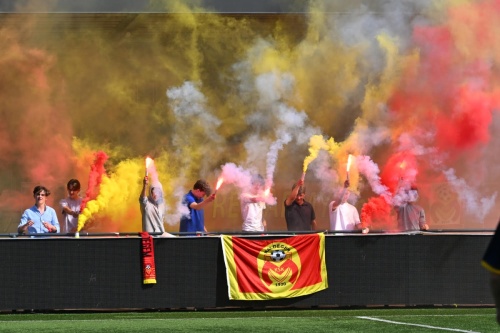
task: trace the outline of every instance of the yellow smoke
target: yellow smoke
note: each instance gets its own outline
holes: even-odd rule
[[[309,142],[309,154],[304,160],[303,166],[303,170],[304,174],[306,172],[309,165],[312,161],[316,159],[321,149],[327,149],[328,147],[322,135],[314,135],[310,137]]]
[[[118,164],[115,171],[109,176],[103,175],[99,193],[95,199],[88,202],[85,209],[81,213],[78,220],[78,231],[85,227],[86,223],[97,214],[106,221],[106,217],[110,217],[117,225],[113,225],[113,229],[124,231],[128,230],[135,231],[141,230],[140,210],[138,200],[141,189],[141,183],[144,172],[143,160],[124,160]],[[97,229],[108,230],[108,226],[97,225]]]
[[[105,193],[102,189],[105,188],[106,184],[110,182],[109,178],[105,175],[103,175],[102,180],[101,186],[101,191],[96,199],[88,201],[85,208],[81,212],[78,218],[78,223],[77,232],[81,231],[85,226],[88,220],[90,219],[108,205],[109,196],[105,194]]]
[[[303,161],[303,144],[285,146],[279,155],[276,173],[285,177],[290,165],[303,165],[304,172],[322,149],[328,150],[342,178],[348,154],[371,154],[360,147],[365,133],[356,130],[386,126],[393,138],[413,126],[411,118],[392,125],[387,118],[388,101],[405,78],[418,77],[421,64],[418,49],[412,49],[411,31],[399,34],[395,23],[376,37],[360,34],[354,42],[344,33],[364,32],[362,23],[371,24],[375,15],[387,14],[380,4],[367,4],[367,12],[360,11],[355,2],[313,1],[307,13],[255,14],[225,14],[207,13],[193,5],[202,1],[151,1],[152,5],[171,14],[32,14],[19,18],[15,15],[2,16],[0,66],[0,99],[4,108],[0,131],[0,154],[3,158],[0,182],[0,199],[18,198],[11,191],[25,194],[34,183],[60,187],[64,195],[68,178],[79,178],[84,191],[94,150],[103,150],[110,156],[107,164],[108,176],[104,177],[99,196],[90,202],[81,217],[80,230],[90,221],[114,221],[116,230],[140,230],[138,197],[144,170],[144,156],[153,156],[167,200],[178,201],[173,194],[179,184],[188,190],[196,179],[214,177],[214,171],[227,162],[241,163],[247,160],[252,143],[273,142],[275,131],[282,124],[276,115],[262,111],[254,80],[260,75],[274,72],[279,79],[286,74],[294,79],[290,87],[281,87],[289,82],[277,79],[270,88],[278,91],[291,90],[289,96],[280,96],[279,102],[303,112],[307,119],[304,124],[309,141],[309,156]],[[494,42],[500,31],[499,20],[484,20],[496,18],[495,11],[481,13],[473,1],[448,0],[431,3],[414,17],[425,16],[432,25],[448,22],[457,48],[467,60],[497,68],[500,61],[500,44]],[[203,109],[194,114],[174,113],[165,92],[182,84],[193,82],[206,101]],[[240,229],[238,217],[226,210],[223,217],[232,220],[218,229]],[[220,124],[207,131],[206,114],[218,120]],[[3,209],[17,216],[26,199],[17,199],[16,209]],[[382,165],[385,151],[374,150],[373,160]],[[354,164],[350,171],[351,187],[355,187],[357,173]],[[463,5],[463,11],[448,10],[456,5]],[[281,216],[276,213],[274,225],[278,228]],[[58,192],[52,190],[54,201],[60,199]],[[398,12],[390,10],[390,17],[397,18]],[[50,13],[50,8],[31,12]],[[355,26],[347,24],[348,20],[361,23]],[[398,21],[404,22],[409,17],[404,14]],[[391,24],[390,20],[379,20],[380,24]],[[0,216],[4,222],[13,219]],[[16,225],[4,229],[15,230]]]
[[[326,143],[328,152],[332,159],[337,162],[337,173],[340,177],[339,180],[343,183],[342,177],[346,176],[346,166],[350,155],[352,159],[350,166],[349,173],[350,189],[355,193],[357,193],[356,189],[359,181],[359,173],[356,164],[354,163],[355,159],[355,154],[348,152],[352,149],[348,145],[350,141],[345,141],[341,143],[337,142],[331,137]]]

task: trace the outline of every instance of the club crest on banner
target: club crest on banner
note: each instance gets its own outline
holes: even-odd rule
[[[277,242],[279,243],[273,243],[263,248],[259,255],[263,260],[258,260],[258,269],[259,275],[264,284],[273,292],[282,292],[291,288],[296,281],[300,271],[301,265],[299,256],[294,248],[287,244]]]
[[[297,297],[317,292],[328,288],[326,269],[324,245],[324,233],[302,235],[276,239],[260,239],[221,235],[228,285],[228,291],[229,299],[240,300],[260,300]]]

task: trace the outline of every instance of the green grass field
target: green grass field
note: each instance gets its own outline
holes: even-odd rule
[[[233,311],[143,312],[87,313],[40,313],[0,314],[0,332],[18,333],[25,332],[51,333],[64,332],[105,332],[109,333],[128,332],[236,332],[241,333],[268,332],[273,333],[344,332],[382,332],[386,333],[401,332],[500,332],[500,327],[495,320],[495,308],[457,308],[395,309],[388,309],[336,310],[289,310]]]

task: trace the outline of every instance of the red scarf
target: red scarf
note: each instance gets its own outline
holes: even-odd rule
[[[154,258],[154,250],[153,237],[147,232],[142,232],[138,234],[140,234],[141,238],[142,257],[143,281],[144,284],[156,284],[156,272]]]

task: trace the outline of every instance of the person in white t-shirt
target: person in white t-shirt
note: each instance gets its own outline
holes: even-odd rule
[[[80,184],[79,180],[75,179],[70,179],[67,184],[67,188],[68,196],[60,201],[60,205],[62,209],[62,213],[64,218],[61,224],[61,233],[73,233],[78,231],[78,219],[80,212],[81,207],[82,199],[79,195],[80,191]]]
[[[344,188],[340,192],[335,200],[331,201],[329,205],[330,230],[335,231],[343,231],[362,230],[362,233],[368,233],[370,228],[363,227],[356,207],[351,204],[347,201],[349,197],[350,193],[349,188],[349,182],[347,179],[344,184]]]
[[[266,230],[267,225],[263,215],[263,211],[266,207],[264,200],[264,194],[263,192],[265,183],[263,178],[261,175],[257,175],[252,178],[251,184],[252,183],[251,189],[249,193],[242,193],[240,197],[241,203],[241,210],[243,222],[242,226],[242,230],[246,232],[261,232]]]

